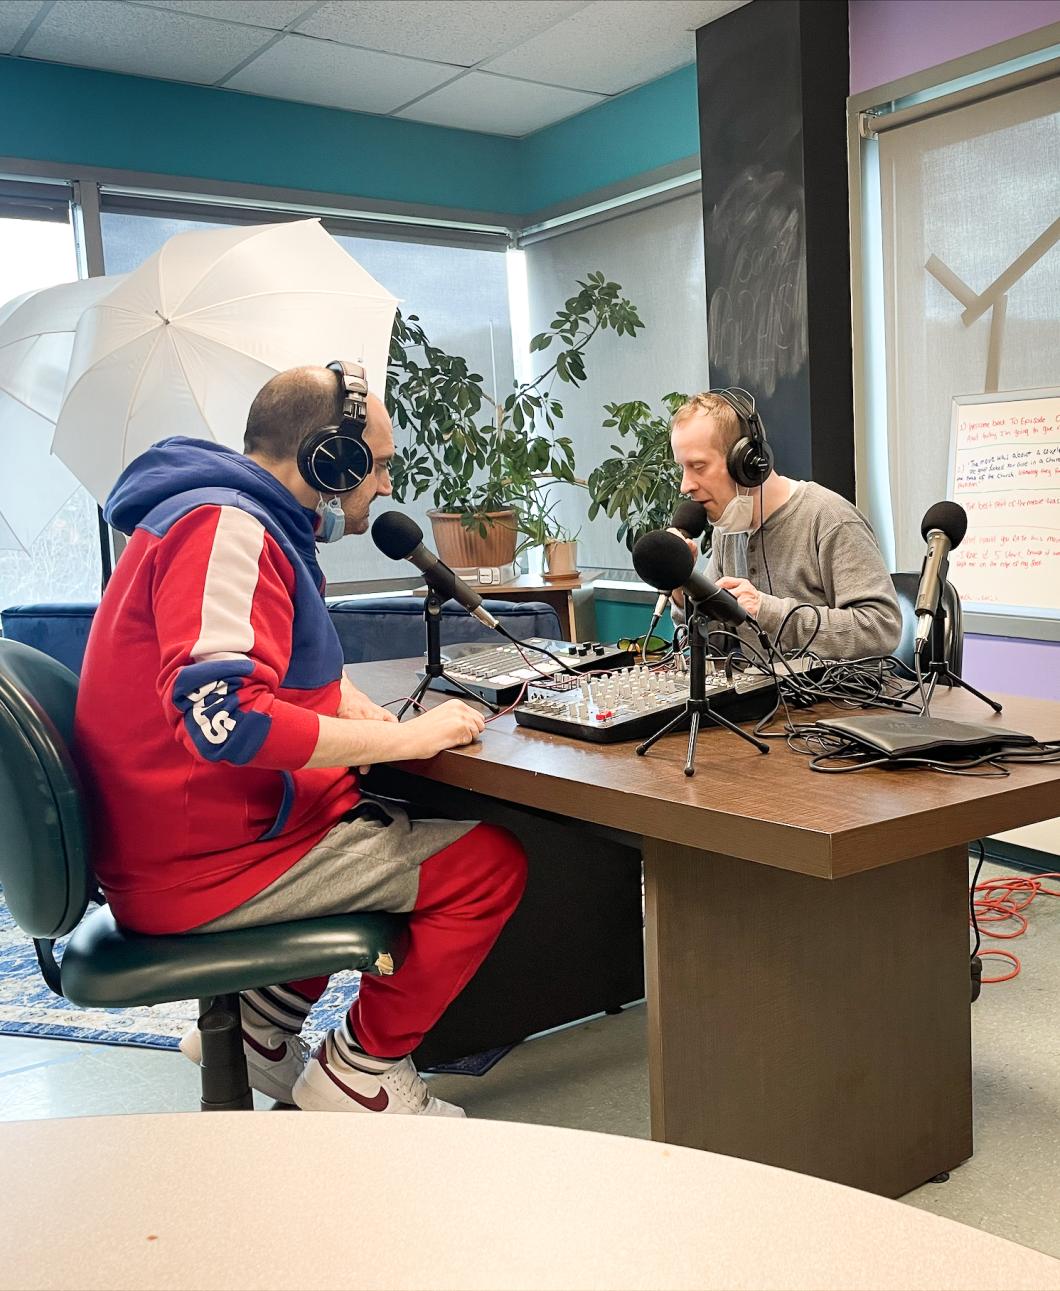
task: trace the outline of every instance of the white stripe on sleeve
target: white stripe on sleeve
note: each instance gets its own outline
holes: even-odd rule
[[[190,653],[197,662],[210,655],[244,655],[250,652],[254,643],[251,610],[259,574],[259,560],[265,540],[265,527],[250,514],[236,507],[221,507],[207,569],[202,601],[200,635]]]

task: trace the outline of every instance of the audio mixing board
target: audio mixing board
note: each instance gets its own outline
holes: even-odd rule
[[[613,645],[596,642],[574,643],[552,639],[530,638],[518,648],[513,644],[497,646],[485,645],[480,642],[449,645],[442,647],[442,658],[447,676],[490,703],[505,706],[515,701],[526,684],[533,681],[547,681],[557,675],[575,680],[566,669],[573,669],[579,672],[627,668],[632,662],[632,654]],[[446,685],[446,678],[436,678],[431,688],[461,693],[458,687]],[[549,657],[543,650],[549,650],[556,658]]]
[[[518,724],[577,739],[601,743],[645,739],[682,711],[689,696],[689,678],[686,661],[681,657],[670,666],[654,669],[639,665],[594,678],[564,675],[529,683],[525,700],[513,711]],[[756,720],[768,713],[776,702],[777,690],[771,674],[753,669],[727,677],[724,671],[707,672],[706,697],[718,714],[736,722]],[[778,671],[807,671],[811,665],[804,659],[780,665]]]

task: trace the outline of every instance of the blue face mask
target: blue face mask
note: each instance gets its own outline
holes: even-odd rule
[[[339,497],[335,496],[325,501],[322,495],[316,509],[317,515],[321,517],[321,522],[314,539],[319,543],[329,543],[336,542],[344,536],[346,520]]]

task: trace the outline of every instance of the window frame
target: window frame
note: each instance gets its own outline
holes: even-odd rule
[[[848,185],[849,189],[856,503],[873,524],[889,569],[896,564],[887,439],[888,419],[888,373],[883,321],[883,254],[878,133],[903,123],[1000,95],[1055,75],[1060,47],[1060,23],[1053,24],[847,98]],[[1060,622],[1027,617],[968,615],[965,630],[996,636],[1052,641],[1060,638]]]
[[[90,166],[44,162],[0,155],[0,183],[41,185],[50,179],[69,186],[73,195],[70,207],[83,277],[105,273],[100,215],[105,212],[207,220],[232,224],[318,217],[329,233],[499,251],[517,250],[534,242],[684,196],[699,187],[698,157],[685,157],[603,189],[526,215],[388,201],[331,193]],[[329,583],[328,595],[337,597],[407,591],[423,582],[415,576]],[[610,586],[603,588],[605,598],[638,599],[644,590],[631,567],[601,570]],[[110,559],[116,560],[125,544],[125,536],[110,529]]]

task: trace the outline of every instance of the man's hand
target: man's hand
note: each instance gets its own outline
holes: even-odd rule
[[[466,745],[474,741],[484,730],[485,721],[481,714],[460,699],[453,699],[431,709],[405,724],[405,728],[416,744],[409,756],[416,759],[427,759],[445,749]]]
[[[745,578],[723,577],[718,580],[717,586],[730,592],[750,617],[757,618],[761,603],[761,592]]]
[[[410,720],[396,723],[388,713],[385,720],[378,720],[370,711],[365,718],[352,720],[320,715],[318,742],[305,767],[357,767],[363,772],[371,765],[431,758],[444,749],[458,747],[473,742],[484,729],[485,721],[477,711],[461,700],[450,700]]]
[[[666,532],[671,533],[680,538],[688,548],[694,561],[698,560],[700,553],[700,544],[698,539],[690,539],[681,530],[673,528],[668,528]]]
[[[397,720],[396,715],[376,704],[366,695],[352,684],[344,673],[340,682],[340,701],[336,716],[343,719],[364,720],[374,720],[393,722]]]

